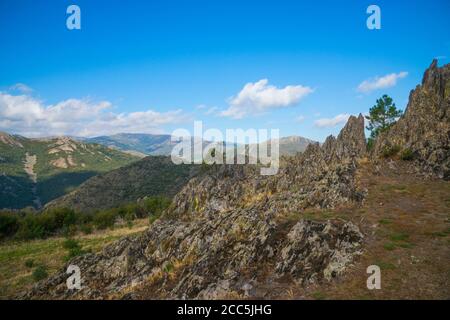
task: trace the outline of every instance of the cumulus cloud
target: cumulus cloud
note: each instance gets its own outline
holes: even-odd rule
[[[253,83],[247,83],[239,93],[229,99],[229,107],[220,113],[220,115],[236,119],[240,119],[250,114],[260,114],[270,109],[277,108],[281,108],[291,106],[297,103],[303,98],[314,91],[309,87],[298,85],[290,85],[283,88],[279,88],[268,84],[268,79],[263,79]]]
[[[350,114],[340,114],[332,118],[324,118],[316,120],[314,123],[315,126],[320,128],[329,127],[334,127],[340,124],[345,124],[350,116]]]
[[[178,123],[186,120],[186,115],[180,110],[161,112],[150,110],[140,112],[124,113],[115,113],[111,111],[113,105],[107,101],[94,102],[87,99],[68,99],[53,105],[46,105],[41,101],[27,95],[14,95],[0,92],[0,130],[7,131],[31,137],[62,135],[82,136],[86,137],[100,135],[107,135],[121,132],[140,133],[162,133],[162,125]]]
[[[404,78],[408,75],[408,72],[402,72],[398,73],[393,73],[386,75],[382,77],[377,77],[363,81],[358,87],[357,92],[368,93],[375,90],[392,87],[396,85],[398,80]]]

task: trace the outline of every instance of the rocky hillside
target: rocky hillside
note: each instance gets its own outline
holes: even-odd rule
[[[382,175],[385,166],[391,174],[399,174],[398,168],[405,166],[406,160],[398,167],[382,153],[377,157],[381,145],[387,145],[394,138],[391,131],[379,141],[373,155],[367,157],[364,130],[364,118],[351,116],[337,138],[329,136],[323,145],[310,144],[304,153],[283,160],[276,176],[260,176],[257,166],[216,166],[206,174],[195,177],[176,195],[171,206],[162,218],[154,223],[141,236],[124,238],[106,247],[100,254],[88,254],[74,259],[69,263],[80,266],[84,288],[78,291],[68,291],[66,285],[66,267],[21,296],[25,298],[113,298],[136,299],[161,298],[274,298],[282,296],[279,290],[294,284],[297,289],[325,283],[341,276],[366,253],[364,249],[377,234],[373,216],[369,226],[364,225],[364,199],[374,198],[378,215],[384,212],[382,207],[387,195],[380,199],[368,193],[376,181],[368,179],[368,175]],[[445,107],[443,115],[448,115],[448,105],[433,101],[410,102],[406,114],[393,130],[401,135],[416,123],[424,125],[423,118],[431,117],[437,105]],[[395,141],[406,143],[421,155],[434,155],[440,147],[424,141],[439,135],[448,122],[448,116],[442,116],[431,125],[420,129],[427,134],[413,138],[406,134]],[[442,97],[440,86],[448,83],[447,66],[440,69],[433,65],[426,73],[425,80],[433,74],[439,75],[433,85],[426,87],[426,80],[416,95],[429,94],[428,99]],[[406,235],[397,233],[390,236],[392,243],[384,244],[385,249],[394,250],[398,244],[407,248]],[[430,157],[426,159],[426,165],[435,168],[449,162],[445,157]],[[326,208],[328,216],[325,220],[308,218],[308,211]],[[359,216],[358,222],[332,216],[343,210]],[[407,168],[414,167],[418,174],[424,173],[423,158],[417,158],[417,162],[408,162]],[[400,207],[396,197],[392,197],[390,216]],[[420,208],[410,207],[409,211],[417,212]],[[365,268],[360,267],[365,277]],[[448,95],[444,89],[444,100]],[[403,262],[408,266],[413,262]]]
[[[388,153],[397,152],[407,154],[416,162],[418,170],[449,180],[450,176],[450,63],[438,69],[437,60],[434,60],[423,76],[422,84],[411,91],[407,108],[400,120],[386,133],[380,136],[375,147],[375,154],[379,156]]]
[[[336,221],[316,222],[301,220],[296,223],[286,223],[284,217],[309,207],[332,207],[359,201],[362,195],[357,189],[354,178],[357,161],[365,152],[364,119],[360,116],[350,118],[348,123],[337,138],[330,137],[322,147],[317,144],[309,146],[307,150],[283,163],[279,175],[272,177],[260,177],[258,167],[232,165],[215,167],[207,174],[192,179],[176,196],[172,206],[163,218],[152,225],[142,236],[135,238],[126,238],[108,247],[100,254],[88,254],[71,262],[80,266],[84,279],[85,289],[78,292],[65,291],[65,272],[58,273],[35,288],[27,297],[38,297],[67,298],[71,297],[100,298],[118,294],[132,284],[155,285],[158,289],[153,291],[154,297],[201,298],[217,298],[231,292],[246,293],[251,296],[270,282],[291,279],[302,285],[339,276],[361,251],[363,236],[354,224]],[[169,280],[164,270],[176,270],[176,282]]]
[[[106,209],[115,207],[135,201],[146,196],[163,195],[171,198],[187,183],[190,178],[197,174],[200,168],[192,165],[174,165],[169,157],[161,156],[149,156],[139,161],[112,171],[92,177],[70,193],[49,203],[46,207],[68,207],[83,212],[93,211],[99,209]]]
[[[47,139],[29,139],[19,136],[15,136],[0,132],[0,208],[10,208],[17,209],[29,206],[39,208],[46,203],[70,191],[89,178],[99,173],[108,171],[132,163],[140,158],[96,144],[82,143],[66,137]]]

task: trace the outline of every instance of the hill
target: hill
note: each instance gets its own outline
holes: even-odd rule
[[[97,144],[84,143],[65,137],[42,139],[30,139],[20,136],[0,132],[0,208],[18,209],[29,206],[40,208],[48,202],[69,192],[89,178],[99,173],[105,172],[132,163],[140,158]]]
[[[94,211],[100,209],[105,209],[112,208],[135,201],[146,196],[163,195],[171,198],[200,170],[199,166],[193,165],[176,165],[171,161],[170,157],[160,156],[150,156],[141,160],[120,168],[91,178],[85,182],[72,192],[64,196],[49,203],[46,207],[67,207],[81,211]]]

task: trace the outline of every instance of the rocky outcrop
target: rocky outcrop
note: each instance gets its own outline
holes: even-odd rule
[[[10,146],[23,148],[23,145],[16,139],[12,136],[4,132],[1,132],[0,130],[0,142],[2,143]]]
[[[440,67],[436,66],[438,61],[434,60],[423,76],[422,84],[417,86],[415,90],[411,91],[408,104],[404,114],[388,132],[381,134],[376,143],[374,153],[378,156],[382,156],[386,149],[395,148],[400,149],[400,153],[407,152],[410,154],[421,171],[427,174],[432,174],[445,179],[450,179],[450,64]]]
[[[177,194],[173,202],[172,213],[177,215],[202,212],[208,210],[218,211],[227,210],[258,204],[276,212],[280,215],[303,210],[308,207],[323,208],[331,208],[361,200],[364,195],[356,187],[354,176],[357,166],[357,160],[366,154],[366,145],[364,131],[364,120],[363,115],[356,117],[352,116],[337,138],[330,136],[322,146],[317,143],[309,145],[303,154],[298,154],[293,157],[286,157],[281,160],[278,174],[273,176],[261,176],[257,167],[248,165],[229,165],[216,167],[210,170],[207,175],[202,175],[191,180],[186,187]]]
[[[124,292],[134,291],[133,298],[195,298],[206,299],[223,298],[232,293],[239,295],[262,296],[269,294],[262,289],[267,285],[282,279],[302,285],[324,280],[330,280],[340,275],[354,261],[354,256],[361,253],[363,236],[353,224],[340,222],[316,222],[301,220],[290,228],[276,223],[273,214],[254,209],[229,211],[219,216],[212,215],[189,221],[175,220],[158,221],[143,235],[137,238],[125,238],[109,246],[100,254],[90,254],[75,259],[69,263],[80,267],[84,287],[80,291],[67,289],[66,283],[67,275],[62,271],[37,286],[23,298],[99,298],[122,297]]]
[[[317,222],[302,219],[302,210],[313,207],[330,208],[361,200],[363,194],[356,188],[355,175],[358,161],[365,153],[364,120],[361,115],[350,119],[337,138],[329,137],[322,147],[317,144],[310,144],[304,153],[283,159],[279,172],[276,176],[262,176],[258,167],[250,165],[233,165],[213,166],[206,172],[192,179],[175,197],[172,205],[160,221],[155,222],[143,235],[136,238],[125,238],[107,247],[100,254],[89,254],[69,262],[80,267],[84,288],[79,291],[67,291],[65,269],[35,287],[24,298],[222,298],[232,294],[242,297],[270,297],[270,286],[274,283],[285,281],[301,285],[330,280],[342,274],[361,252],[363,237],[355,225],[336,220]]]

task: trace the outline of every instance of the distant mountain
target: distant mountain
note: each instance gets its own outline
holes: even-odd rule
[[[84,141],[91,143],[96,143],[111,147],[128,152],[137,152],[144,155],[170,155],[172,149],[176,142],[171,142],[171,135],[136,134],[126,133],[121,133],[109,136],[102,136],[84,139]]]
[[[64,196],[49,203],[46,207],[69,207],[77,210],[86,212],[115,207],[135,201],[146,196],[163,195],[169,197],[174,196],[191,178],[199,173],[202,168],[198,165],[174,165],[169,156],[150,156],[124,167],[93,177],[84,183],[72,192]]]
[[[179,142],[172,142],[170,135],[135,134],[121,133],[110,136],[103,136],[83,139],[83,141],[100,144],[138,155],[170,155],[173,147]],[[299,136],[290,136],[279,139],[280,150],[280,154],[285,155],[294,155],[298,152],[303,152],[310,143],[316,142]],[[205,146],[211,142],[204,141],[203,145]]]
[[[291,156],[295,155],[299,152],[301,153],[305,151],[308,145],[312,143],[317,143],[315,141],[305,138],[298,136],[290,136],[277,139],[279,144],[279,155]],[[250,144],[250,150],[254,150],[254,148],[260,145],[254,144]],[[271,147],[271,145],[269,142],[268,149],[269,151]],[[272,142],[276,140],[271,140]]]
[[[284,137],[279,139],[279,143],[280,153],[282,155],[294,155],[298,152],[304,152],[309,144],[317,142],[300,136],[287,136],[289,137]]]
[[[86,180],[94,175],[124,166],[140,159],[135,156],[97,144],[83,143],[67,137],[40,139],[30,139],[20,136],[0,132],[0,208],[8,208],[17,209],[29,206],[39,208],[46,203],[72,190]]]

